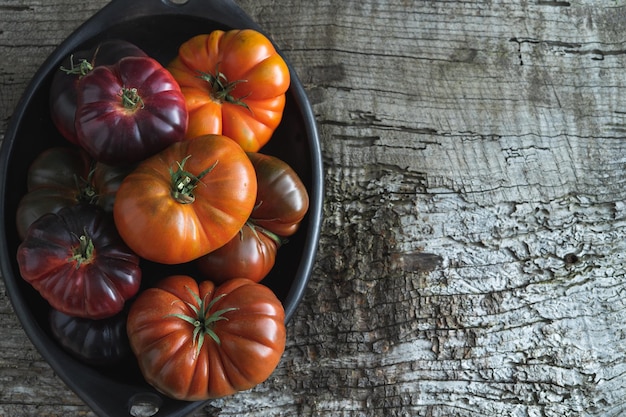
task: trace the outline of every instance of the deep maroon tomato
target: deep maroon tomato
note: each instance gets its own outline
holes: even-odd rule
[[[48,301],[52,308],[73,316],[95,319],[110,317],[122,311],[126,301],[138,292],[141,279],[140,258],[125,245],[117,232],[111,215],[96,205],[76,205],[61,209],[57,214],[49,213],[42,216],[32,224],[17,251],[17,261],[22,278],[29,283]]]
[[[115,364],[131,356],[132,354],[126,330],[127,313],[126,309],[112,317],[96,320],[70,316],[52,308],[49,314],[49,322],[53,337],[66,351],[87,364],[101,366]]]
[[[19,237],[23,239],[29,226],[45,213],[57,213],[61,208],[81,203],[97,204],[107,211],[112,212],[116,192],[125,176],[131,171],[131,167],[115,167],[93,161],[85,151],[71,147],[56,147],[47,149],[37,156],[29,168],[27,176],[27,192],[20,200],[16,214],[16,224]]]
[[[90,49],[79,50],[64,59],[52,78],[49,97],[49,106],[52,120],[59,131],[66,139],[74,144],[78,144],[74,123],[77,104],[77,84],[82,77],[99,65],[112,65],[124,57],[129,56],[148,56],[145,52],[135,45],[127,41],[115,39],[102,42]]]
[[[77,105],[75,125],[78,142],[95,160],[112,165],[124,165],[138,162],[164,149],[175,142],[182,141],[187,129],[188,115],[184,97],[177,83],[169,72],[157,61],[149,57],[125,57],[112,66],[99,66],[81,78],[78,87]]]

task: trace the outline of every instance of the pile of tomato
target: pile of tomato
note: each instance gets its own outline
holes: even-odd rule
[[[294,170],[285,162],[261,151],[282,120],[290,77],[287,65],[266,37],[253,29],[224,31],[218,30],[184,41],[172,62],[161,64],[135,45],[124,40],[110,40],[68,56],[53,77],[50,92],[50,116],[68,146],[51,147],[38,155],[28,170],[27,191],[19,203],[16,222],[21,243],[16,254],[21,275],[51,306],[50,323],[52,334],[65,349],[90,364],[107,365],[130,355],[137,363],[145,380],[167,396],[183,400],[201,400],[220,397],[251,388],[270,377],[284,352],[286,335],[283,306],[272,290],[261,282],[273,267],[279,248],[296,232],[309,206],[307,190]],[[145,286],[143,262],[164,266],[195,265],[196,277],[185,273],[170,275]]]

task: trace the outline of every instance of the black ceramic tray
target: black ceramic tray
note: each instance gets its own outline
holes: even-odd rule
[[[178,45],[197,34],[208,33],[214,29],[249,28],[264,31],[231,0],[131,0],[114,0],[76,30],[44,62],[28,86],[15,110],[3,142],[0,157],[0,220],[3,227],[0,257],[3,278],[15,311],[30,340],[64,382],[73,390],[100,416],[122,417],[135,414],[140,416],[175,417],[186,416],[202,406],[203,402],[185,402],[169,399],[159,394],[144,381],[137,367],[132,362],[102,369],[85,365],[63,351],[51,337],[47,319],[48,305],[20,276],[16,260],[16,252],[19,241],[15,224],[16,207],[26,188],[25,180],[28,167],[35,157],[46,148],[68,144],[54,128],[48,111],[48,92],[52,75],[63,59],[75,51],[89,48],[106,39],[124,39],[134,43],[164,65],[176,55]],[[287,322],[291,318],[305,291],[314,261],[321,223],[323,192],[323,173],[319,140],[314,117],[302,85],[290,63],[291,85],[287,95],[287,103],[282,122],[272,139],[261,151],[281,158],[293,167],[306,185],[310,198],[309,212],[300,229],[279,252],[275,267],[263,283],[273,289],[284,304]],[[143,274],[166,274],[171,271],[159,268]],[[150,404],[158,407],[159,412],[150,411]],[[149,404],[142,410],[138,405],[143,403]]]

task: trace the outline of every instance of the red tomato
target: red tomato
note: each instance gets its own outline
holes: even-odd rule
[[[169,277],[141,293],[131,307],[127,324],[127,330],[132,350],[136,356],[142,373],[147,382],[166,395],[179,400],[203,400],[231,395],[239,391],[249,389],[266,380],[276,368],[285,349],[286,335],[284,311],[281,303],[269,288],[245,279],[232,280],[216,288],[209,280],[198,284],[192,277],[179,275]]]
[[[171,144],[184,139],[188,121],[188,115],[184,98],[178,85],[169,72],[154,59],[147,57],[125,57],[112,66],[100,66],[95,68],[81,79],[78,85],[77,106],[75,124],[78,143],[96,160],[112,165],[124,165],[138,162],[162,150]]]
[[[289,67],[275,49],[271,41],[259,32],[249,29],[225,31],[217,30],[208,34],[195,36],[180,46],[178,55],[167,67],[179,84],[185,96],[190,117],[187,137],[191,138],[206,134],[221,134],[231,138],[237,142],[247,151],[257,151],[269,140],[282,119],[286,99],[285,95],[290,83]]]
[[[117,193],[114,208],[114,217],[119,232],[126,243],[141,256],[152,261],[167,264],[176,264],[191,261],[223,245],[235,236],[249,217],[254,205],[257,187],[255,172],[249,159],[239,145],[225,136],[209,135],[174,144],[158,154],[142,162],[123,181]]]
[[[72,316],[94,319],[100,319],[110,317],[122,311],[125,302],[138,292],[141,279],[141,270],[139,266],[139,258],[126,246],[117,233],[112,218],[99,207],[94,205],[78,205],[62,209],[56,214],[50,213],[41,217],[29,228],[25,238],[18,248],[17,259],[22,278],[33,286],[50,304],[54,309]]]
[[[279,237],[262,228],[256,228],[252,223],[247,222],[236,236],[223,246],[197,259],[196,264],[199,271],[207,278],[218,284],[234,278],[246,278],[256,282],[261,282],[274,266],[278,249],[282,243]]]

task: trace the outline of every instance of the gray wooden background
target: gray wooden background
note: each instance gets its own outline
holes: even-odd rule
[[[272,36],[296,69],[307,90],[319,124],[326,175],[325,217],[316,265],[307,294],[289,326],[287,351],[273,377],[253,390],[215,403],[194,415],[199,416],[509,416],[513,417],[626,416],[626,302],[625,261],[626,201],[626,0],[517,1],[397,0],[241,0],[237,3]],[[108,3],[104,0],[0,0],[0,136],[6,130],[11,114],[28,81],[49,53],[82,22]],[[0,284],[0,416],[94,416],[58,378],[31,345],[16,318],[4,289]]]

